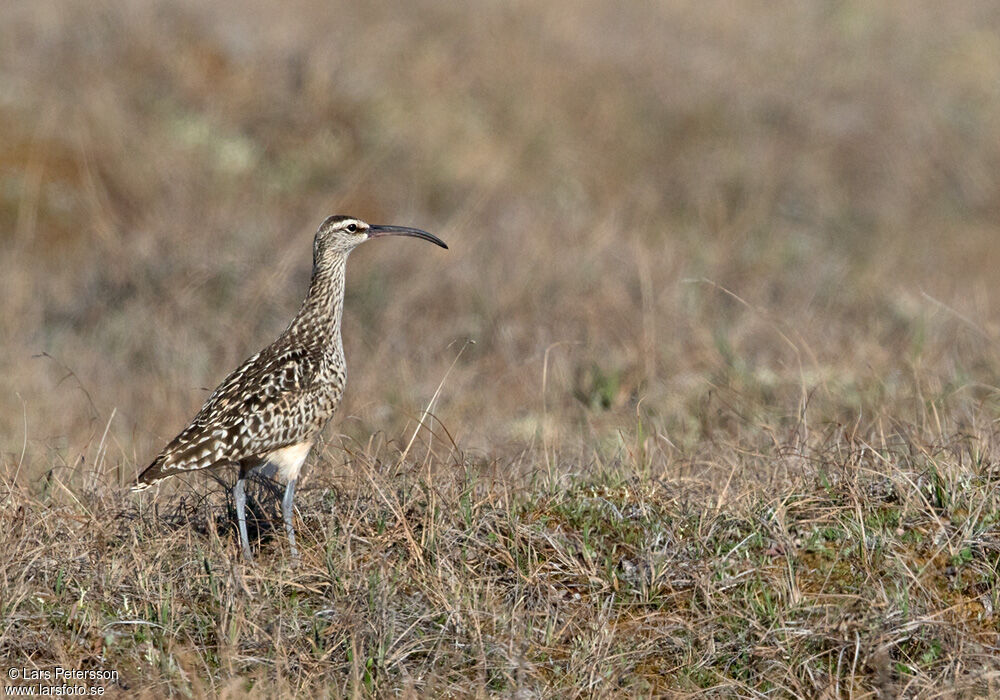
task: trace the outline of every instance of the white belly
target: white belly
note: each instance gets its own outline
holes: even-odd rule
[[[280,481],[287,483],[293,479],[297,479],[302,466],[312,446],[312,442],[304,442],[276,450],[268,454],[267,461],[277,468],[277,476]]]

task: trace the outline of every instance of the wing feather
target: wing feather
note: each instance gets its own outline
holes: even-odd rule
[[[139,490],[176,474],[204,469],[261,455],[302,441],[311,426],[310,413],[317,411],[313,381],[320,369],[318,358],[301,348],[275,349],[271,352],[263,351],[251,357],[229,375],[212,394],[186,428],[174,438],[139,476],[133,488]],[[331,399],[339,401],[339,391]]]

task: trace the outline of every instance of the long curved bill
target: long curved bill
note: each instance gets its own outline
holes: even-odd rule
[[[422,230],[414,228],[400,226],[382,225],[371,225],[368,230],[368,237],[372,238],[384,236],[406,236],[418,238],[431,242],[447,250],[448,246],[442,240],[432,234]]]

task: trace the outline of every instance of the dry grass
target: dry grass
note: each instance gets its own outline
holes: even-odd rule
[[[1000,14],[993,3],[673,3],[624,9],[611,2],[483,5],[469,11],[431,0],[405,5],[247,2],[69,4],[45,1],[8,3],[0,12],[0,520],[4,532],[0,657],[15,665],[117,668],[129,695],[511,696],[972,697],[1000,694],[999,390]],[[120,487],[179,429],[225,372],[284,328],[306,287],[311,232],[332,211],[431,229],[452,245],[447,254],[407,241],[373,243],[352,256],[344,330],[351,377],[345,404],[310,464],[298,504],[303,566],[287,568],[284,539],[262,523],[258,565],[240,564],[222,487],[197,477],[154,499],[128,497]],[[420,414],[453,364],[427,426],[401,459]]]

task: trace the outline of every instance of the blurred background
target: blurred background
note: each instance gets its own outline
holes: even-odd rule
[[[465,7],[435,0],[408,2],[77,2],[5,2],[0,28],[0,454],[26,478],[50,467],[93,459],[96,444],[130,475],[180,429],[229,370],[283,331],[306,291],[314,229],[331,212],[429,229],[451,244],[447,252],[406,239],[375,242],[352,255],[344,330],[350,377],[347,396],[328,437],[403,439],[455,360],[434,412],[462,449],[485,455],[514,455],[543,444],[572,455],[615,454],[636,434],[651,436],[675,457],[693,460],[715,439],[749,446],[806,415],[815,426],[902,421],[961,425],[994,420],[997,405],[1000,176],[1000,7],[996,3],[868,2],[487,2]]]

